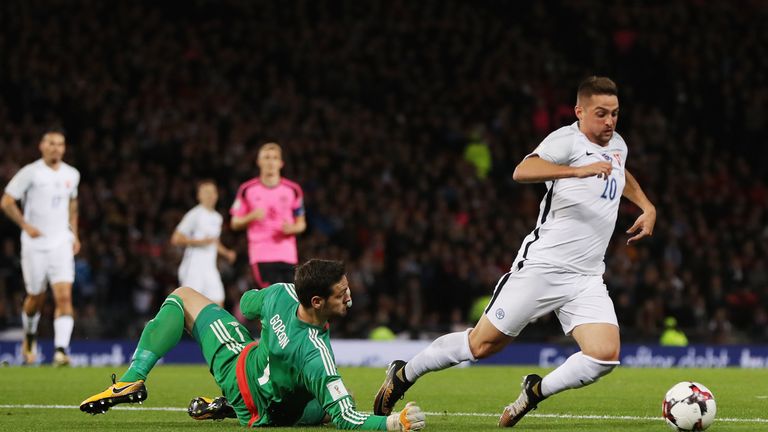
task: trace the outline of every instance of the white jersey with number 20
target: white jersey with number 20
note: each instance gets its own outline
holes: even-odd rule
[[[537,155],[547,161],[560,165],[579,167],[602,161],[612,162],[612,174],[606,179],[596,177],[560,179],[546,182],[547,191],[541,203],[536,227],[524,240],[511,270],[516,270],[528,265],[555,267],[571,272],[587,275],[602,275],[605,269],[604,256],[615,227],[620,199],[625,185],[625,167],[628,151],[625,141],[618,133],[614,133],[607,146],[603,147],[590,141],[579,129],[578,122],[554,131],[528,156]]]

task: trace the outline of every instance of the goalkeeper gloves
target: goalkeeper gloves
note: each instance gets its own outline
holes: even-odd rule
[[[425,426],[425,413],[413,402],[408,402],[401,412],[389,415],[386,421],[387,431],[394,432],[404,432],[417,431],[423,429]]]

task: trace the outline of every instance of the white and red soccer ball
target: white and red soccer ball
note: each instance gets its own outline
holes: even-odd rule
[[[675,385],[666,393],[662,407],[664,419],[671,428],[676,431],[702,431],[706,429],[713,423],[716,413],[716,403],[712,392],[702,384],[690,381],[684,381]]]

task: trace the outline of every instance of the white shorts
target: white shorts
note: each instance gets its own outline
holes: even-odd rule
[[[552,311],[556,313],[564,333],[568,336],[577,325],[589,323],[606,323],[618,326],[614,306],[601,275],[584,275],[547,268],[527,265],[522,269],[513,271],[504,275],[498,282],[491,300],[485,311],[485,315],[498,330],[507,335],[515,337],[532,321]]]
[[[178,276],[180,285],[192,288],[202,294],[215,303],[223,303],[225,298],[224,290],[220,275],[217,269],[198,265],[184,263],[179,267]]]
[[[44,293],[48,283],[52,284],[61,283],[72,283],[74,280],[74,261],[73,246],[72,242],[65,241],[54,248],[41,250],[22,247],[21,256],[21,267],[27,293],[31,295],[38,295]]]

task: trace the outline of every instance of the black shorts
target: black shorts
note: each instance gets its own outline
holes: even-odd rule
[[[254,281],[259,288],[264,288],[275,283],[293,283],[294,281],[295,265],[283,262],[259,262],[251,264]]]

